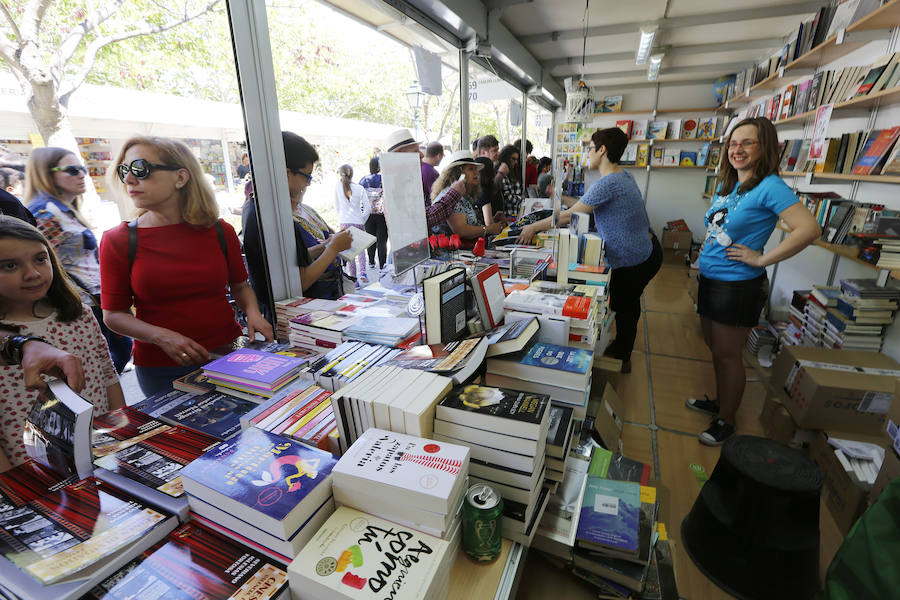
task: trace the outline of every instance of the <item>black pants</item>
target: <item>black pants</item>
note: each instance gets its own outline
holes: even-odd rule
[[[372,213],[368,218],[365,225],[365,230],[371,235],[376,237],[376,243],[371,246],[367,249],[369,264],[375,264],[375,252],[378,251],[379,266],[382,267],[386,264],[387,256],[387,245],[388,233],[384,214],[376,214]]]
[[[615,311],[616,339],[607,351],[613,357],[622,360],[629,360],[632,352],[641,311],[640,299],[644,289],[660,269],[662,262],[662,250],[659,242],[655,235],[652,238],[652,250],[650,256],[642,263],[632,266],[613,269],[610,282],[610,308]]]
[[[115,333],[106,326],[103,320],[102,310],[95,305],[92,310],[99,324],[101,330],[107,342],[111,357],[117,373],[121,374],[131,357],[133,342],[132,338]]]

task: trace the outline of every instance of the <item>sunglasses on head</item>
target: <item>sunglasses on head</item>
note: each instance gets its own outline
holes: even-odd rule
[[[130,173],[138,179],[146,179],[155,170],[176,171],[183,167],[158,164],[152,163],[144,159],[137,159],[128,164],[122,163],[116,167],[117,174],[120,180],[124,182],[125,177]]]
[[[51,172],[64,172],[68,175],[72,176],[76,176],[80,174],[86,174],[87,171],[86,167],[78,165],[69,165],[71,166],[60,167],[56,167],[50,168]]]

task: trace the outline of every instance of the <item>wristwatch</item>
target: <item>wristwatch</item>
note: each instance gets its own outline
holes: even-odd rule
[[[483,232],[482,237],[484,237],[488,234],[487,233],[486,225],[483,225]]]
[[[0,341],[0,355],[8,365],[20,365],[22,358],[24,345],[30,341],[38,341],[44,343],[48,343],[44,339],[36,336],[24,335],[8,335]]]

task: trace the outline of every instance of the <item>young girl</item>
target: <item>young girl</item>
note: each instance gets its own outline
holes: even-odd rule
[[[108,348],[97,321],[90,309],[83,305],[80,297],[67,278],[59,260],[45,237],[33,226],[13,217],[0,216],[0,326],[17,330],[20,334],[40,337],[56,348],[71,353],[80,359],[84,367],[85,385],[80,394],[95,406],[95,415],[124,406],[124,398]],[[0,400],[4,413],[0,421],[0,472],[21,463],[27,458],[22,443],[22,436],[28,412],[38,395],[38,391],[26,390],[22,365],[2,365],[0,369]]]

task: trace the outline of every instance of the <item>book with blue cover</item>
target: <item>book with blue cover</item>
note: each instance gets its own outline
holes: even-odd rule
[[[590,379],[593,362],[593,351],[565,346],[560,346],[537,341],[520,353],[491,358],[487,362],[487,372],[527,381],[537,381],[556,386],[574,390],[584,390]]]
[[[169,406],[165,412],[157,413],[156,417],[168,423],[179,425],[214,437],[220,440],[227,439],[237,434],[241,430],[240,417],[255,408],[257,404],[251,401],[216,391],[200,395],[185,394],[180,402]]]
[[[276,389],[294,377],[300,369],[307,363],[307,359],[259,351],[247,348],[243,348],[230,353],[203,366],[205,376],[210,378],[242,383],[254,387],[272,390]]]
[[[337,462],[330,453],[309,447],[294,440],[251,427],[232,439],[221,443],[183,469],[182,476],[184,490],[189,496],[210,504],[281,539],[288,540],[331,494],[331,481],[332,471]]]
[[[593,550],[609,553],[613,556],[635,556],[639,553],[640,483],[616,481],[590,476],[587,479],[576,537],[578,545]]]

